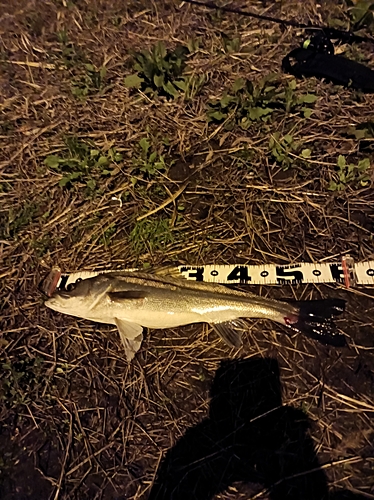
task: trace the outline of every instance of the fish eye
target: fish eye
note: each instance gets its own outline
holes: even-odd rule
[[[76,288],[77,282],[73,283],[71,283],[66,286],[66,291],[69,292],[73,291]]]

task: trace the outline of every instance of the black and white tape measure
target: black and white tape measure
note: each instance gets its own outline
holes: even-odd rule
[[[345,256],[340,261],[317,263],[303,263],[288,265],[276,265],[272,264],[256,265],[203,265],[191,266],[185,265],[177,266],[176,270],[186,279],[195,281],[228,284],[269,285],[289,285],[313,283],[337,283],[350,287],[358,285],[370,286],[374,284],[374,260],[370,261],[355,263],[352,258]],[[55,288],[66,289],[69,285],[81,280],[96,276],[101,273],[110,272],[114,270],[84,271],[65,274],[56,269],[51,273],[52,277],[46,293],[50,295]],[[122,269],[122,271],[133,271],[136,269]],[[121,271],[116,269],[117,273]]]

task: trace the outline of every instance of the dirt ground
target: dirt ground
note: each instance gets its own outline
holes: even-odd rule
[[[54,264],[65,270],[135,267],[147,269],[164,264],[203,264],[319,262],[349,254],[357,261],[374,259],[373,96],[313,78],[295,80],[280,69],[283,57],[307,37],[304,30],[173,1],[65,0],[0,0],[0,358],[0,499],[49,499],[153,499],[374,499],[374,292],[371,288],[322,285],[251,287],[252,291],[271,297],[303,300],[336,296],[347,300],[347,311],[337,326],[347,335],[348,347],[332,348],[300,335],[289,335],[271,321],[250,321],[240,351],[230,350],[207,325],[192,325],[172,330],[147,331],[141,349],[132,363],[126,363],[116,329],[56,313],[46,309],[39,285]],[[345,1],[232,1],[218,3],[275,17],[348,29],[358,13]],[[372,44],[338,45],[340,53],[374,68]],[[151,63],[159,68],[156,79],[146,77]],[[148,64],[138,51],[148,51]],[[360,33],[370,33],[369,23]]]

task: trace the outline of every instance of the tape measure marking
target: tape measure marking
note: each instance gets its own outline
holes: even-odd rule
[[[289,285],[313,283],[337,283],[345,285],[346,287],[358,285],[374,285],[374,261],[356,263],[349,257],[344,257],[341,262],[319,263],[302,263],[290,265],[242,265],[224,265],[178,266],[178,270],[184,278],[195,281],[225,284],[272,285]],[[110,272],[113,270],[102,270],[98,271],[83,271],[66,274],[62,274],[56,286],[60,289],[65,289],[79,280],[90,278],[102,273]],[[124,269],[121,271],[134,271],[137,269]]]

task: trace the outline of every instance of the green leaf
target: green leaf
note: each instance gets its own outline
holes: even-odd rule
[[[353,129],[353,134],[354,134],[357,140],[364,139],[366,136],[367,138],[367,129],[357,130],[356,128],[354,131]]]
[[[365,158],[365,159],[359,161],[358,165],[358,169],[360,172],[364,172],[370,168],[370,160],[369,158]]]
[[[141,85],[144,81],[144,79],[139,77],[137,74],[132,74],[134,75],[129,75],[124,79],[124,83],[125,87],[130,88],[140,88]]]
[[[178,81],[174,81],[174,85],[180,89],[180,90],[185,91],[186,91],[187,87],[187,84],[185,80],[182,80]]]
[[[96,71],[94,66],[90,63],[86,64],[85,65],[86,70],[90,72],[94,72]]]
[[[100,157],[97,162],[97,165],[100,166],[105,166],[109,164],[109,159],[105,156],[100,156]]]
[[[51,168],[58,168],[60,163],[64,161],[56,155],[50,155],[45,158],[44,163],[47,166]]]
[[[288,84],[288,86],[291,90],[295,90],[297,85],[297,83],[295,79],[292,79]]]
[[[269,97],[268,94],[271,93],[273,94],[273,92],[276,87],[274,86],[268,86],[266,87],[265,87],[263,91],[267,98]]]
[[[134,63],[133,65],[133,69],[139,73],[142,73],[143,71],[143,59],[142,61],[138,63]],[[138,58],[137,58],[138,60],[140,59]]]
[[[192,38],[187,40],[187,47],[190,53],[195,52],[199,47],[199,39],[196,39]]]
[[[337,164],[340,169],[344,169],[346,165],[346,160],[344,156],[343,155],[339,155],[337,162]]]
[[[272,113],[273,109],[269,108],[254,107],[249,110],[249,116],[252,121],[254,121],[266,116]]]
[[[234,97],[232,96],[227,94],[222,97],[219,102],[220,102],[221,107],[224,108],[228,107],[228,106],[232,101],[233,103]]]
[[[159,162],[154,163],[154,168],[160,170],[161,170],[165,169],[165,165],[163,161],[159,161]]]
[[[93,179],[91,179],[87,181],[86,184],[89,189],[94,190],[96,186],[96,181]]]
[[[227,114],[223,113],[220,111],[216,111],[212,112],[209,112],[209,118],[215,120],[220,121],[226,118],[227,116]]]
[[[65,176],[67,177],[63,177],[59,182],[59,186],[61,187],[64,187],[71,181],[70,176]]]
[[[122,160],[123,159],[123,155],[122,154],[117,152],[118,153],[115,153],[113,158],[115,162],[118,162]]]
[[[311,104],[317,101],[318,98],[319,97],[313,94],[307,94],[301,97],[301,98],[304,103],[308,103]]]
[[[152,163],[156,160],[157,156],[157,152],[152,152],[149,157],[149,162]]]
[[[150,144],[146,138],[142,138],[139,142],[139,145],[144,152],[147,153],[150,147]]]
[[[95,157],[96,157],[100,154],[100,150],[95,149],[91,149],[93,150],[90,150],[90,156],[94,158]]]
[[[156,86],[157,87],[162,87],[164,83],[164,75],[159,75],[155,74],[153,78],[154,83]]]
[[[307,158],[305,159],[310,158],[311,154],[311,150],[307,148],[308,149],[303,149],[301,153],[301,157],[305,158]]]
[[[313,110],[309,108],[304,108],[306,107],[302,108],[303,114],[305,118],[310,118],[313,112]]]
[[[107,73],[107,70],[105,66],[104,66],[100,68],[100,72],[99,72],[101,80],[102,79],[104,79]]]
[[[232,89],[234,93],[236,93],[240,90],[241,90],[246,87],[246,82],[243,78],[239,78],[235,80]]]
[[[247,117],[243,117],[240,124],[241,128],[244,128],[242,129],[246,130],[250,127],[251,123],[251,122]]]
[[[286,134],[283,139],[283,141],[287,143],[287,144],[291,144],[293,142],[293,138],[290,134]]]
[[[155,48],[155,51],[158,56],[163,59],[166,57],[167,53],[167,51],[164,43],[160,41],[161,42],[158,42]]]
[[[163,84],[163,89],[175,98],[175,96],[176,98],[179,94],[177,90],[173,84],[170,81],[165,84]]]

